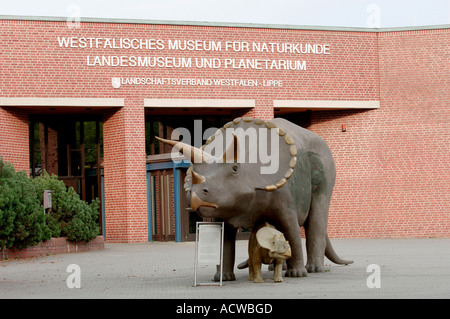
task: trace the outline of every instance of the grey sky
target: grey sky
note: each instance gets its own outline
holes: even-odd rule
[[[0,15],[56,16],[61,17],[71,16],[111,18],[189,21],[226,22],[251,23],[358,27],[391,27],[437,25],[450,24],[450,0],[126,0],[78,0],[4,1],[0,7]]]

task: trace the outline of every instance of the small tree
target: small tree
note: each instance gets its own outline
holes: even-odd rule
[[[52,208],[48,215],[49,226],[52,230],[56,238],[58,230],[61,236],[67,237],[68,241],[90,241],[98,236],[100,229],[98,224],[99,208],[99,199],[94,200],[89,204],[81,199],[72,187],[67,189],[63,181],[58,180],[56,175],[50,176],[46,171],[41,175],[33,180],[39,190],[39,199],[42,200],[44,189],[52,190]]]
[[[13,165],[6,163],[0,158],[0,247],[5,248],[9,248],[13,246],[19,249],[32,245],[36,245],[40,242],[51,238],[52,233],[46,222],[46,218],[41,203],[38,198],[37,190],[35,186],[27,176],[24,171],[15,172]]]
[[[24,171],[15,172],[13,164],[3,162],[0,156],[0,249],[14,247],[21,249],[31,245],[35,245],[52,237],[64,236],[70,241],[81,241],[88,242],[98,236],[99,232],[98,218],[99,214],[99,199],[95,200],[89,204],[82,200],[72,187],[67,189],[64,183],[58,179],[56,175],[50,176],[46,171],[41,177],[30,179]],[[44,213],[43,203],[43,194],[46,189],[52,191],[52,208],[48,213]]]

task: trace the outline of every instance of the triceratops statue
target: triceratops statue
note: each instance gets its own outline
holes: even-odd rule
[[[292,255],[287,261],[286,277],[304,277],[309,272],[324,272],[324,255],[333,262],[339,264],[348,264],[353,263],[337,256],[327,235],[328,211],[335,180],[335,164],[330,150],[325,141],[318,135],[281,118],[265,121],[248,117],[238,118],[226,124],[208,139],[202,148],[196,148],[185,143],[157,138],[163,142],[175,146],[183,155],[191,160],[192,165],[188,170],[185,182],[185,188],[191,208],[204,218],[222,219],[225,223],[223,280],[235,280],[234,270],[236,233],[239,227],[250,229],[264,221],[269,222],[282,232],[291,245]],[[305,228],[307,256],[306,268],[303,258],[300,227]],[[214,280],[220,280],[217,273]]]

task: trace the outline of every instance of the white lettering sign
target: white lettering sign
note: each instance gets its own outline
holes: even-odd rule
[[[259,54],[271,53],[292,55],[292,58],[275,59],[259,58],[224,58],[214,57],[210,58],[198,57],[185,57],[162,55],[157,56],[137,55],[86,55],[86,65],[94,67],[136,67],[159,68],[198,68],[217,69],[221,68],[230,69],[277,70],[302,71],[307,69],[306,61],[294,57],[298,55],[330,55],[330,44],[320,43],[294,43],[227,41],[200,40],[196,39],[181,40],[177,39],[129,38],[78,37],[69,37],[57,36],[57,42],[60,48],[100,49],[105,50],[117,49],[128,50],[141,50],[162,52],[162,50],[172,51],[211,52],[253,52]]]
[[[199,229],[198,232],[198,264],[220,264],[221,262],[220,254],[221,250],[222,226],[220,225],[198,225]]]
[[[117,89],[125,85],[151,85],[188,86],[224,86],[247,87],[283,87],[283,81],[271,79],[264,80],[250,79],[239,79],[217,78],[212,79],[210,78],[160,78],[132,77],[122,78],[114,77],[112,80],[112,86]]]
[[[85,65],[94,68],[101,67],[124,68],[172,69],[249,70],[260,70],[298,72],[309,70],[309,65],[302,58],[308,55],[330,55],[331,51],[330,45],[325,43],[271,42],[222,41],[191,39],[129,38],[89,37],[73,37],[57,36],[57,45],[63,49],[89,49],[90,54],[85,57]],[[258,87],[283,87],[283,80],[268,79],[192,78],[112,78],[112,86],[117,89],[124,85],[166,85],[189,86],[235,86]],[[177,52],[189,52],[193,55],[208,51],[209,57],[181,55]],[[251,58],[235,56],[235,53],[252,54]],[[222,52],[227,55],[212,56],[216,52]],[[129,50],[136,54],[123,54],[124,50]],[[284,54],[279,58],[274,58],[274,54]],[[117,49],[122,49],[121,54],[117,54]],[[112,54],[108,54],[108,50],[116,51]],[[97,50],[101,50],[98,55]],[[270,58],[266,55],[270,54]]]
[[[330,45],[323,43],[301,43],[253,42],[225,41],[227,42],[207,40],[209,41],[192,39],[186,40],[170,39],[166,40],[162,39],[114,38],[88,37],[62,37],[58,36],[57,40],[60,48],[72,48],[121,49],[148,50],[162,50],[185,51],[246,52],[275,53],[306,54],[326,55],[330,54]]]

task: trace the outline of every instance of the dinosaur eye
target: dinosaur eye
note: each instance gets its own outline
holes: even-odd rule
[[[234,172],[237,172],[238,170],[238,166],[236,165],[235,164],[232,168]]]

